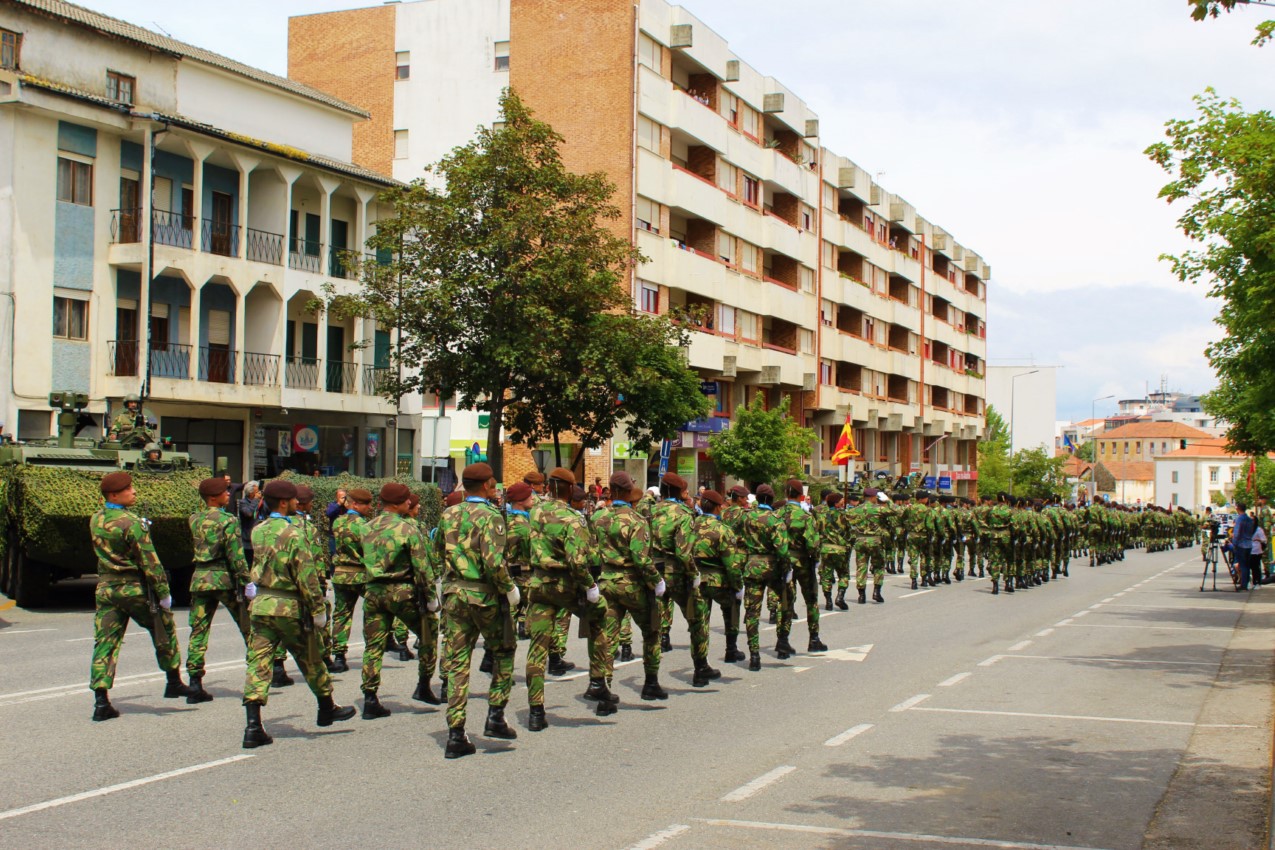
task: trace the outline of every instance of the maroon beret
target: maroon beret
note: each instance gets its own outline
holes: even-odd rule
[[[289,481],[282,479],[273,479],[267,483],[263,489],[263,494],[266,498],[287,500],[297,498],[297,487]]]
[[[633,491],[636,487],[635,482],[627,472],[619,471],[611,475],[609,481],[609,487],[613,490]]]
[[[824,497],[824,502],[829,506],[833,506],[842,499],[842,495],[838,492],[834,490],[827,493]]]
[[[420,504],[421,500],[419,495],[414,492],[409,492],[408,503],[410,508],[415,508]]]
[[[721,506],[725,504],[725,499],[720,493],[714,490],[705,490],[701,495],[701,500],[708,502],[714,505]]]
[[[219,496],[227,491],[229,485],[224,477],[213,477],[202,480],[199,484],[198,488],[200,496],[204,498],[210,498]]]
[[[347,498],[353,502],[370,504],[373,500],[373,495],[369,490],[362,488],[357,488],[347,491]]]
[[[587,494],[584,488],[579,485],[574,485],[571,491],[570,500],[573,502],[584,502],[587,498]]]
[[[563,482],[573,486],[576,482],[575,474],[570,470],[562,467],[556,467],[550,472],[548,477],[553,480]]]
[[[304,484],[300,484],[296,486],[296,497],[299,503],[306,504],[313,502],[314,498],[314,492],[310,487]]]
[[[869,487],[865,489],[864,493],[864,497],[868,499],[875,499],[880,491],[876,488]]]
[[[737,484],[730,488],[729,493],[732,497],[740,498],[744,498],[749,495],[749,491],[747,487],[741,484]]]
[[[511,503],[523,501],[533,495],[531,484],[524,482],[517,482],[506,489],[506,500]]]
[[[804,484],[800,479],[790,478],[784,483],[789,492],[794,492],[798,494],[804,493]]]
[[[379,491],[379,497],[382,503],[387,504],[401,504],[407,501],[410,495],[410,491],[408,487],[400,482],[391,481],[384,484]]]
[[[661,479],[661,483],[675,489],[686,489],[688,485],[687,481],[682,477],[676,473],[668,472],[663,475]]]
[[[545,483],[545,476],[538,471],[533,470],[524,475],[522,481],[530,485],[537,485]]]
[[[447,495],[444,500],[444,507],[450,507],[458,504],[464,499],[464,494],[461,490],[457,489]]]
[[[100,484],[100,488],[103,495],[108,495],[120,492],[128,489],[133,484],[132,479],[128,472],[121,471],[115,471],[103,477]]]
[[[494,473],[490,465],[486,463],[476,463],[466,466],[462,471],[461,476],[462,480],[475,482],[484,483],[495,477]]]
[[[762,484],[757,487],[755,492],[757,496],[768,496],[772,497],[775,495],[772,487],[768,484]]]

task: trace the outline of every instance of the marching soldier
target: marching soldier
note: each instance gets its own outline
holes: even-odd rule
[[[674,605],[681,609],[691,633],[692,645],[698,645],[706,650],[708,639],[708,627],[695,621],[696,607],[694,601],[700,580],[692,558],[694,512],[686,503],[687,481],[673,473],[667,473],[662,477],[660,486],[661,498],[650,508],[650,524],[652,556],[657,570],[666,581],[667,591],[661,601],[662,616],[661,652],[672,651],[670,636]]]
[[[527,590],[531,575],[530,561],[531,555],[531,536],[532,530],[529,511],[535,501],[533,489],[526,481],[515,483],[506,490],[504,503],[508,547],[507,558],[509,574],[520,591],[521,601],[516,614],[517,638],[528,639],[526,612],[530,600]]]
[[[312,489],[304,484],[298,484],[296,522],[313,555],[318,570],[321,589],[324,599],[323,605],[330,625],[332,617],[332,604],[328,597],[330,568],[328,563],[329,557],[328,547],[324,543],[319,526],[310,514],[315,496]],[[331,656],[332,636],[330,629],[325,628],[319,633],[325,666],[330,672],[333,665]]]
[[[517,735],[503,717],[512,687],[514,651],[517,646],[511,618],[520,601],[520,592],[505,569],[506,531],[503,516],[489,501],[498,494],[493,469],[484,462],[464,467],[461,477],[466,499],[443,513],[432,545],[443,567],[443,630],[445,634],[444,670],[449,686],[447,717],[449,733],[444,757],[452,759],[472,754],[477,750],[465,731],[472,651],[480,634],[493,659],[493,678],[488,697],[489,709],[483,735],[512,741]]]
[[[96,588],[95,640],[91,668],[90,688],[95,692],[94,721],[103,721],[119,717],[119,712],[110,703],[108,693],[113,684],[120,645],[130,618],[150,632],[160,669],[167,674],[164,698],[190,697],[191,693],[180,679],[181,658],[171,613],[172,598],[165,574],[150,538],[148,521],[129,510],[138,500],[131,476],[123,471],[105,475],[99,485],[106,504],[90,518],[90,530],[97,559],[98,580]]]
[[[789,559],[806,608],[808,635],[808,652],[814,653],[827,651],[827,647],[819,638],[819,622],[820,612],[818,604],[816,565],[820,551],[820,538],[815,517],[802,508],[799,500],[804,494],[804,486],[800,479],[788,479],[785,485],[787,504],[778,511],[787,526],[790,543]],[[794,589],[788,589],[789,601],[786,611],[782,611],[778,632],[779,640],[791,654],[796,654],[788,639],[791,629],[795,606]]]
[[[774,492],[769,484],[761,484],[756,491],[757,509],[744,514],[737,530],[747,557],[745,568],[745,621],[749,651],[749,671],[761,670],[760,649],[760,615],[763,598],[768,589],[779,590],[791,581],[791,570],[789,566],[789,543],[787,527],[781,517],[777,516],[772,506]],[[779,659],[788,659],[791,653],[777,644],[776,651]]]
[[[200,482],[198,490],[206,508],[189,517],[193,549],[193,568],[190,587],[191,597],[189,616],[190,633],[187,661],[190,694],[186,699],[191,704],[210,701],[214,698],[203,689],[204,663],[211,624],[219,604],[224,605],[234,618],[247,646],[250,629],[249,601],[255,596],[256,589],[251,580],[237,521],[225,508],[231,502],[225,477],[213,477]]]
[[[832,591],[835,580],[837,590],[836,607],[842,610],[849,609],[844,596],[849,586],[848,573],[848,562],[843,534],[843,496],[835,490],[826,493],[823,502],[813,510],[820,537],[820,583],[826,610],[831,611],[834,605]]]
[[[928,554],[930,546],[929,538],[931,525],[929,500],[932,495],[926,490],[917,490],[914,501],[904,506],[901,521],[902,531],[906,538],[911,586],[913,590],[918,589],[918,576],[928,587]],[[860,598],[861,605],[864,600],[861,593]]]
[[[349,668],[346,658],[354,608],[366,590],[367,575],[363,559],[363,542],[367,535],[367,519],[373,512],[373,496],[366,488],[355,488],[346,492],[345,511],[335,519],[332,526],[335,548],[333,557],[334,569],[332,580],[335,596],[335,606],[332,630],[334,661],[329,672],[347,672]]]
[[[297,486],[281,478],[268,482],[264,493],[270,516],[255,526],[251,535],[255,554],[251,577],[258,590],[251,607],[252,620],[243,703],[248,717],[242,747],[251,749],[274,742],[261,723],[261,709],[268,701],[271,662],[277,647],[282,644],[293,654],[319,704],[316,724],[322,727],[354,717],[355,708],[338,706],[333,700],[331,676],[319,659],[320,643],[318,632],[328,623],[316,565],[309,547],[290,518],[296,509]]]
[[[742,571],[744,555],[734,530],[719,518],[726,500],[717,491],[707,489],[701,496],[700,505],[701,515],[695,519],[693,556],[702,578],[698,591],[698,618],[706,625],[710,619],[710,605],[715,602],[722,611],[725,622],[725,638],[727,647],[724,659],[727,663],[743,660],[744,654],[737,649],[738,627],[738,602],[743,599],[744,587]],[[702,687],[717,676],[711,676],[712,667],[702,672],[698,664],[691,684],[696,687]]]
[[[847,519],[855,545],[856,575],[856,587],[861,601],[865,598],[868,575],[870,571],[873,578],[873,602],[884,603],[882,589],[885,574],[881,541],[884,529],[879,503],[883,494],[875,488],[868,488],[863,494],[863,502],[853,506],[847,513]],[[857,502],[857,493],[851,492],[851,502]]]
[[[988,562],[988,570],[992,583],[992,595],[999,595],[999,583],[1003,576],[1006,593],[1014,592],[1013,569],[1013,512],[1005,495],[1000,493],[996,502],[988,507],[985,517],[985,537]]]

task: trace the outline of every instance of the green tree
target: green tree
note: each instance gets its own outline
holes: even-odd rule
[[[364,264],[362,293],[353,309],[401,332],[392,356],[400,372],[380,385],[382,394],[391,399],[416,391],[456,393],[460,409],[478,409],[492,414],[486,453],[498,474],[501,470],[501,428],[509,404],[534,400],[542,364],[557,362],[598,313],[626,308],[629,300],[621,285],[639,256],[629,241],[614,234],[607,225],[621,215],[611,200],[614,188],[603,174],[572,174],[563,163],[558,149],[564,140],[548,125],[536,119],[514,92],[506,90],[500,101],[500,129],[480,128],[472,142],[454,150],[410,185],[387,190],[382,199],[394,206],[395,216],[381,221],[368,244],[385,262]]]
[[[1222,12],[1231,12],[1238,6],[1245,6],[1250,5],[1249,0],[1188,0],[1188,4],[1191,8],[1191,17],[1197,21],[1202,21],[1208,18],[1218,18]],[[1258,24],[1256,28],[1257,34],[1252,43],[1260,47],[1270,40],[1275,33],[1275,21],[1267,20]],[[1268,3],[1261,3],[1255,5],[1272,5]]]
[[[986,417],[985,440],[1003,442],[1007,447],[1010,443],[1008,428],[1004,419],[993,405],[987,404],[985,418]]]
[[[999,440],[985,441],[977,443],[978,461],[978,491],[981,497],[993,496],[1009,490],[1011,474],[1007,443]]]
[[[1094,480],[1097,492],[1109,493],[1114,492],[1116,484],[1116,480],[1113,474],[1103,463],[1099,462],[1094,468]]]
[[[1269,112],[1246,113],[1236,100],[1223,100],[1211,89],[1196,98],[1198,117],[1166,123],[1167,140],[1148,147],[1147,154],[1174,178],[1158,193],[1170,203],[1183,202],[1187,205],[1177,222],[1187,237],[1202,247],[1167,257],[1178,279],[1191,284],[1208,281],[1208,294],[1222,303],[1216,321],[1225,333],[1205,351],[1218,377],[1218,387],[1204,397],[1204,409],[1232,424],[1227,436],[1232,449],[1247,454],[1261,454],[1275,447],[1275,372],[1269,368],[1275,357],[1275,249],[1275,191],[1275,117]]]
[[[1043,447],[1021,450],[1013,456],[1010,463],[1015,495],[1036,499],[1065,496],[1070,490],[1063,469],[1066,457],[1054,457]]]
[[[1213,505],[1219,507],[1227,505],[1228,500],[1225,494],[1220,491],[1213,491],[1210,496],[1210,500]]]
[[[1083,443],[1076,449],[1075,456],[1088,463],[1092,463],[1095,458],[1095,441],[1092,439]]]
[[[747,407],[738,409],[731,428],[710,438],[709,454],[718,469],[725,474],[745,480],[751,485],[778,482],[792,476],[800,476],[802,458],[809,453],[817,438],[814,431],[801,426],[787,415],[790,399],[785,395],[777,407],[768,411],[759,393]]]

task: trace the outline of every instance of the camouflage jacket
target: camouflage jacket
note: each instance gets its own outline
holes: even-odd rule
[[[930,531],[927,522],[927,516],[930,511],[929,506],[918,502],[911,502],[902,511],[901,523],[902,531],[907,534],[912,544],[921,544],[927,541]]]
[[[999,536],[1007,535],[1012,530],[1013,522],[1013,510],[1003,503],[999,503],[988,508],[985,515],[985,529],[988,534]]]
[[[298,513],[291,518],[296,525],[313,557],[319,573],[321,587],[326,595],[328,584],[329,562],[329,554],[318,524],[309,514]]]
[[[888,549],[893,549],[898,546],[903,530],[903,509],[893,502],[878,503],[878,509],[882,517],[882,525],[884,532],[883,545]]]
[[[650,510],[650,528],[652,555],[656,562],[664,563],[664,574],[669,575],[685,572],[695,573],[691,549],[694,537],[693,530],[695,513],[681,500],[665,499],[654,504]]]
[[[790,501],[776,511],[787,527],[790,544],[790,558],[795,562],[813,561],[819,557],[820,537],[816,517],[802,509],[799,502]]]
[[[603,579],[619,579],[634,571],[639,582],[647,588],[655,588],[661,577],[654,565],[651,553],[649,525],[633,507],[623,502],[615,501],[611,508],[595,517],[594,528],[597,539]]]
[[[89,522],[97,564],[99,583],[113,584],[144,581],[151,586],[158,599],[171,595],[163,568],[150,538],[148,521],[124,508],[108,505],[94,513]]]
[[[875,544],[879,542],[881,537],[885,532],[880,511],[875,502],[871,501],[865,501],[858,506],[848,509],[846,519],[852,537],[857,541],[863,541]]]
[[[189,525],[192,534],[193,566],[190,588],[191,592],[226,591],[242,587],[250,581],[249,571],[243,548],[239,525],[233,516],[221,508],[207,508],[190,516]]]
[[[565,502],[554,499],[547,499],[533,505],[530,514],[530,564],[533,570],[556,573],[568,578],[578,587],[587,589],[595,583],[589,569],[594,555],[593,534],[588,521]],[[533,575],[532,588],[545,580]],[[593,514],[595,518],[610,509],[601,509]]]
[[[737,531],[740,542],[748,555],[773,556],[777,565],[786,569],[790,558],[790,543],[787,525],[774,509],[762,505],[746,514]]]
[[[254,559],[251,574],[258,591],[250,606],[253,616],[268,616],[301,619],[323,610],[325,603],[319,577],[319,567],[314,561],[312,552],[299,528],[287,517],[272,513],[268,518],[257,523],[252,532]]]
[[[845,547],[842,524],[842,509],[830,507],[825,503],[814,508],[813,513],[820,539],[820,553],[844,553]]]
[[[507,537],[504,518],[500,510],[482,499],[469,498],[445,510],[435,533],[433,543],[436,553],[441,555],[443,590],[444,596],[459,595],[466,604],[478,607],[490,607],[499,604],[500,598],[514,587],[505,564]]]
[[[735,505],[733,502],[724,506],[720,514],[720,519],[734,530],[738,535],[740,526],[745,516],[750,513],[750,509],[746,506]]]
[[[507,568],[512,576],[516,573],[521,576],[530,571],[532,529],[529,512],[506,507],[505,511],[506,531],[506,554]]]
[[[331,582],[342,585],[361,585],[366,583],[367,577],[364,556],[363,543],[368,533],[368,521],[356,511],[350,510],[335,519],[332,526],[335,549],[333,557],[334,572]]]
[[[703,587],[725,587],[736,590],[743,587],[742,570],[744,555],[735,532],[717,516],[706,514],[696,517],[693,528],[694,539],[692,545],[693,556],[700,572]]]
[[[437,577],[427,553],[426,538],[417,522],[408,517],[384,511],[366,523],[362,549],[366,581],[370,583],[411,583],[423,593],[426,599],[432,598]]]

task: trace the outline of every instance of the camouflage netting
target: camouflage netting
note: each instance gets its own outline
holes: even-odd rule
[[[374,479],[360,477],[344,473],[337,476],[323,477],[302,476],[289,471],[279,476],[294,483],[308,485],[315,493],[313,515],[321,517],[328,504],[334,500],[337,489],[365,488],[376,496],[383,484],[392,479],[404,484],[421,498],[420,523],[430,529],[437,525],[442,509],[442,494],[437,486],[401,476],[391,479]],[[319,522],[320,527],[327,533],[328,527],[326,522]]]
[[[82,574],[95,572],[95,561],[88,529],[88,519],[103,504],[99,485],[104,473],[71,468],[31,465],[16,465],[0,471],[0,520],[6,532],[10,523],[15,523],[29,557]],[[165,568],[179,568],[191,564],[192,554],[188,518],[200,505],[197,489],[198,482],[212,473],[205,467],[164,474],[132,473],[139,500],[134,510],[152,522],[151,535]]]

